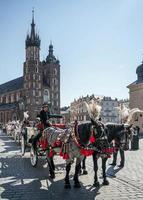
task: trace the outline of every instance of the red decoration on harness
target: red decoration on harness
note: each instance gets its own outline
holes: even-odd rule
[[[63,156],[63,152],[61,147],[61,150],[59,154],[62,158]]]
[[[69,144],[67,143],[65,144],[63,144],[60,151],[59,155],[64,159],[66,160],[69,159]]]
[[[109,147],[111,148],[106,148],[102,150],[102,153],[107,153],[111,154],[115,152],[116,152],[116,148],[114,147]]]
[[[63,159],[65,159],[65,160],[69,159],[69,155],[66,153],[64,154],[63,155]]]
[[[55,156],[54,155],[54,151],[51,149],[48,156],[51,157]]]
[[[91,136],[90,139],[90,143],[95,143],[96,139],[94,136]]]
[[[62,147],[59,155],[62,157],[64,157],[62,158],[66,160],[70,158],[69,157],[68,153],[63,153],[62,149]]]
[[[91,156],[93,154],[94,150],[87,149],[81,148],[80,153],[85,156]]]
[[[43,150],[45,150],[46,149],[48,144],[47,139],[43,139],[43,141],[41,138],[40,143],[40,144]]]
[[[62,146],[62,142],[60,140],[56,140],[58,141],[54,141],[56,142],[51,146],[56,147],[61,147]]]
[[[66,125],[64,124],[52,124],[52,126],[63,129],[67,128],[66,127]]]

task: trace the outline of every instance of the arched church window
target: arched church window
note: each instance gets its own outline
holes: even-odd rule
[[[44,103],[48,103],[50,100],[50,93],[48,89],[46,89],[45,88],[44,93],[43,99]]]
[[[54,75],[57,75],[57,69],[55,67],[54,71]]]
[[[36,73],[38,73],[38,67],[36,67]]]

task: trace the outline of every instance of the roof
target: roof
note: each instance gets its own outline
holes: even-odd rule
[[[135,85],[139,84],[138,83],[137,79],[136,81],[135,81],[127,86],[128,87]]]
[[[0,85],[0,95],[8,92],[14,91],[20,89],[24,88],[23,87],[23,77],[20,77],[15,79]]]
[[[3,110],[6,111],[4,110],[9,110],[17,108],[17,103],[9,103],[5,104],[0,104],[0,108],[1,112]]]

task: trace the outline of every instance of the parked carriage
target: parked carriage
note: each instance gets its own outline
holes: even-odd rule
[[[59,151],[59,147],[60,149],[62,144],[60,141],[57,141],[53,147],[51,147],[49,147],[47,142],[47,138],[42,135],[42,136],[39,141],[38,141],[36,145],[36,149],[33,149],[33,146],[31,146],[30,155],[31,164],[34,168],[37,164],[38,160],[38,158],[42,156],[42,157],[46,156],[45,157],[50,154],[50,152],[51,148],[52,148],[52,154],[54,151],[56,155]],[[52,126],[55,128],[60,129],[58,128],[62,129],[66,129],[66,125],[64,124],[53,124]],[[33,136],[32,134],[31,136]]]

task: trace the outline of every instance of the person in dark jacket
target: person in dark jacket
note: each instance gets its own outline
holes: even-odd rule
[[[36,127],[38,131],[38,132],[32,139],[32,145],[35,150],[36,148],[36,144],[38,140],[39,142],[40,137],[41,138],[43,130],[46,128],[50,127],[51,125],[49,121],[50,115],[50,113],[48,109],[48,105],[47,104],[43,104],[42,109],[42,111],[41,109],[39,116],[38,114],[36,120],[37,124],[36,122]]]
[[[51,126],[51,125],[49,121],[50,116],[51,116],[49,111],[48,104],[43,104],[42,109],[40,112],[39,116],[41,121],[42,124],[43,122],[44,128],[46,128]]]
[[[39,128],[41,129],[38,129],[38,134],[35,135],[32,140],[32,144],[35,150],[36,147],[36,144],[38,140],[39,140],[42,135],[43,130],[47,128],[52,126],[52,125],[49,121],[50,118],[61,118],[62,116],[58,114],[50,114],[50,113],[49,109],[48,104],[44,103],[42,107],[42,110],[41,110],[39,115],[37,116],[40,120],[41,126],[42,124],[43,129]]]

